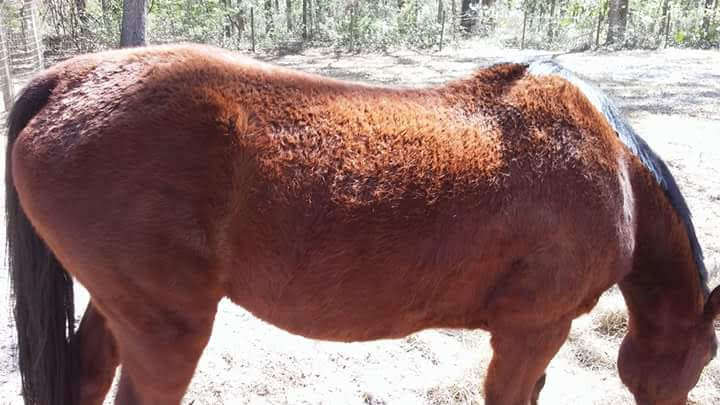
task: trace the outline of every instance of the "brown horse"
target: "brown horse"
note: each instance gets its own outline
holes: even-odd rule
[[[274,67],[206,46],[172,46],[107,52],[70,59],[34,78],[18,99],[9,118],[7,181],[8,240],[25,401],[35,404],[101,404],[119,363],[123,368],[116,404],[178,404],[210,335],[218,301],[226,296],[262,319],[294,333],[317,339],[352,341],[400,337],[427,328],[481,328],[491,332],[494,354],[485,383],[486,404],[525,404],[537,402],[547,364],[566,339],[572,319],[592,309],[602,292],[618,282],[630,309],[629,328],[619,354],[619,375],[641,404],[682,404],[717,349],[713,321],[720,311],[720,288],[709,295],[701,252],[685,201],[666,166],[625,122],[607,97],[551,62],[497,65],[441,87],[413,90],[348,83]],[[74,331],[71,275],[89,290],[92,299],[78,331]]]

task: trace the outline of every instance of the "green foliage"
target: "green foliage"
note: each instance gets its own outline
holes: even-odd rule
[[[400,8],[395,2],[386,2],[381,4],[363,3],[355,3],[350,11],[344,14],[336,26],[326,26],[325,28],[338,34],[327,38],[332,38],[331,45],[352,50],[380,50],[384,51],[394,47],[404,46],[408,47],[429,48],[439,44],[440,26],[436,20],[437,16],[437,10],[417,0],[408,0]]]
[[[153,0],[148,17],[148,41],[152,43],[161,43],[174,42],[181,38],[183,41],[221,43],[223,38],[223,19],[226,13],[232,10],[226,10],[220,0]]]
[[[442,30],[444,43],[459,36],[458,19],[462,0],[441,0],[445,17],[443,25],[438,0],[303,0],[289,0],[290,9],[286,0],[149,0],[148,37],[150,43],[186,41],[216,44],[232,48],[249,48],[254,39],[256,49],[291,51],[310,45],[335,47],[341,50],[360,51],[387,50],[395,47],[438,48]],[[550,49],[579,50],[605,46],[608,18],[608,0],[497,0],[493,2],[477,0],[477,22],[472,35],[487,37],[504,45]],[[663,10],[664,0],[630,0],[630,9],[624,37],[611,46],[652,48],[661,46],[708,47],[718,46],[720,39],[720,9],[704,10],[705,0],[668,0],[669,19]],[[122,0],[87,0],[84,20],[75,0],[45,0],[43,4],[47,43],[73,47],[85,50],[117,46],[122,14]],[[302,24],[304,9],[306,25]]]

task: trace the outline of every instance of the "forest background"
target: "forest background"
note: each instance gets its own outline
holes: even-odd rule
[[[2,3],[2,24],[5,32],[27,34],[28,29],[38,29],[46,53],[84,52],[129,45],[152,44],[182,41],[209,43],[232,49],[292,53],[308,47],[332,47],[339,51],[360,52],[386,51],[399,48],[439,49],[470,37],[485,38],[503,47],[581,51],[602,48],[620,49],[675,47],[720,48],[720,14],[717,0],[386,0],[78,0],[6,1]],[[20,18],[34,7],[36,27],[28,27],[27,18]]]

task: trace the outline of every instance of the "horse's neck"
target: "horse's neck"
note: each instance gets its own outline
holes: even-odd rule
[[[641,334],[663,335],[679,328],[691,328],[701,316],[703,305],[703,297],[699,278],[675,277],[668,275],[673,272],[688,273],[683,269],[684,265],[673,261],[666,264],[654,266],[642,266],[636,269],[623,280],[619,284],[627,305],[630,316],[631,331]],[[687,266],[695,266],[691,261]]]
[[[699,318],[703,310],[706,289],[698,271],[698,267],[689,242],[686,228],[659,187],[649,187],[646,183],[636,197],[636,236],[634,257],[632,270],[619,284],[630,313],[630,331],[634,333],[657,335],[663,335],[679,328],[692,326]]]

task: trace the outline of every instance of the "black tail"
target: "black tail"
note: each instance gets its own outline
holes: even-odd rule
[[[14,302],[14,313],[18,342],[18,358],[22,381],[22,391],[26,404],[57,405],[72,403],[72,374],[74,367],[70,341],[74,333],[73,281],[34,229],[21,207],[13,180],[11,159],[13,146],[18,136],[28,123],[46,104],[56,84],[56,79],[49,77],[41,77],[30,83],[16,101],[8,118],[8,127],[6,157],[6,207],[8,262]]]

